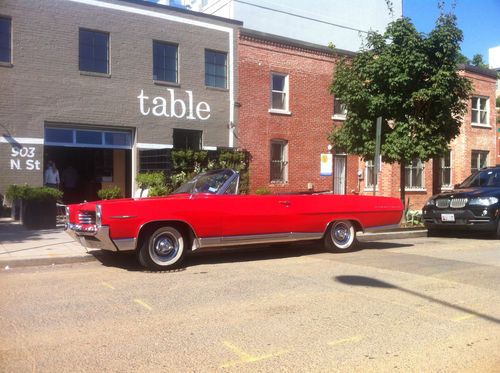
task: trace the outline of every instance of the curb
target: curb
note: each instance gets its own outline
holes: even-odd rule
[[[23,258],[1,259],[0,262],[0,269],[13,268],[25,267],[40,266],[47,266],[63,264],[71,264],[89,262],[98,260],[97,258],[91,254],[83,256],[40,257],[38,258]]]
[[[102,255],[102,250],[94,250],[84,255],[63,256],[45,257],[21,258],[12,258],[0,259],[0,269],[7,269],[23,267],[42,266],[48,266],[62,264],[70,264],[90,262],[98,260],[97,256]],[[367,233],[362,233],[358,235],[359,242],[365,242],[385,240],[404,239],[410,238],[427,237],[427,230],[423,229],[424,230],[406,230],[397,232],[391,231],[387,232]]]

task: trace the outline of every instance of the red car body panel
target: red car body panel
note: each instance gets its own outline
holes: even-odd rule
[[[183,222],[191,227],[196,238],[229,237],[248,235],[263,235],[279,233],[323,233],[330,222],[337,220],[350,220],[358,223],[361,230],[376,227],[398,224],[402,216],[403,206],[400,200],[395,198],[366,196],[321,194],[273,195],[225,195],[203,194],[181,194],[164,197],[114,200],[98,202],[101,207],[102,219],[101,225],[109,227],[110,236],[112,240],[120,239],[137,238],[143,225],[153,222]],[[70,205],[69,223],[79,224],[79,213],[84,212],[94,213],[97,202]]]

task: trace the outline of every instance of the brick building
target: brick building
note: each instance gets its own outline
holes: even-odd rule
[[[189,147],[195,149],[213,150],[237,145],[233,133],[238,124],[234,104],[237,93],[237,71],[235,65],[237,45],[237,31],[241,22],[141,1],[122,0],[4,0],[0,2],[0,88],[2,95],[0,102],[0,195],[12,184],[42,185],[44,168],[49,159],[55,161],[61,174],[69,165],[77,169],[79,200],[96,198],[97,189],[117,184],[128,197],[134,192],[136,173],[142,170],[166,169],[170,149]]]
[[[365,162],[357,157],[344,154],[336,146],[331,147],[333,175],[321,176],[321,159],[330,153],[327,136],[334,126],[341,125],[346,113],[329,92],[336,57],[328,48],[249,30],[241,29],[239,39],[239,132],[240,146],[249,151],[251,158],[250,170],[251,192],[264,187],[273,192],[294,192],[312,189],[316,191],[332,190],[337,194],[352,193],[373,194],[373,161]],[[407,165],[407,181],[406,194],[412,208],[419,209],[431,195],[442,190],[451,189],[453,185],[462,181],[475,169],[496,164],[495,73],[490,70],[460,65],[460,73],[472,80],[474,89],[460,134],[450,145],[450,152],[445,157],[422,164],[417,158]],[[375,194],[399,197],[399,165],[382,164]],[[350,55],[349,51],[336,51],[340,54]]]
[[[471,80],[473,87],[472,95],[468,105],[468,112],[463,119],[460,135],[450,143],[450,151],[443,157],[423,163],[416,159],[406,166],[406,197],[411,209],[420,209],[431,195],[444,191],[453,189],[454,185],[460,183],[474,171],[483,167],[496,165],[498,151],[496,141],[497,128],[496,124],[495,93],[496,75],[494,71],[470,66],[461,65],[458,72]],[[400,196],[400,169],[399,164],[392,165],[382,164],[376,193],[381,195]],[[373,193],[373,185],[372,178],[373,162],[364,162],[360,160],[360,169],[364,169],[361,193],[366,194]]]
[[[238,132],[239,145],[250,153],[251,158],[250,167],[251,191],[264,188],[277,192],[316,190],[333,190],[333,180],[331,175],[321,176],[321,156],[330,153],[327,135],[331,132],[333,123],[340,124],[343,112],[334,113],[334,100],[328,92],[335,60],[334,53],[328,48],[249,30],[240,30],[238,60],[240,81],[239,92],[239,118],[240,128]],[[354,177],[344,171],[357,167],[357,158],[339,154],[333,159],[337,169],[336,193],[343,194],[347,189],[346,177]]]

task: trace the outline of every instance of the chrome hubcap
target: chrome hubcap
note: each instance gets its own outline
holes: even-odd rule
[[[344,244],[348,242],[350,239],[350,229],[344,224],[337,224],[334,228],[333,233],[333,237],[334,241],[340,244]]]
[[[163,261],[167,261],[175,256],[179,248],[178,243],[174,238],[170,236],[163,235],[156,238],[153,248],[156,255],[159,260]]]

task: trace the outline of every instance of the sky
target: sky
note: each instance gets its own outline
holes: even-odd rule
[[[500,46],[500,0],[445,0],[445,10],[450,12],[452,3],[457,3],[454,12],[457,16],[458,26],[462,31],[464,35],[464,39],[461,46],[463,54],[470,59],[476,54],[482,54],[484,63],[488,63],[488,49],[494,47]],[[420,32],[427,33],[432,30],[439,15],[439,11],[437,6],[438,0],[403,0],[403,15],[412,19],[413,23]]]

